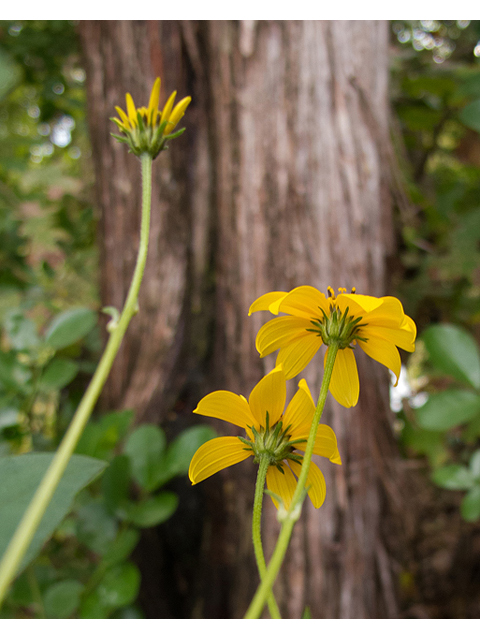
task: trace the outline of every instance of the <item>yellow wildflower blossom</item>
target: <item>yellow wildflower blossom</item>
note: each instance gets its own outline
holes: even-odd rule
[[[184,129],[172,133],[184,114],[187,107],[191,101],[191,97],[185,97],[174,107],[174,102],[176,95],[176,90],[171,94],[162,111],[158,110],[161,81],[158,77],[152,88],[148,107],[136,108],[131,93],[126,93],[126,112],[118,106],[114,107],[121,119],[114,117],[110,119],[117,124],[122,136],[111,134],[117,139],[128,144],[132,152],[136,155],[147,153],[154,158],[166,147],[166,142],[182,134]]]
[[[353,348],[358,344],[365,353],[391,370],[395,375],[397,385],[401,367],[400,357],[397,346],[412,353],[415,349],[416,327],[412,319],[406,315],[399,300],[394,297],[376,297],[356,294],[354,289],[349,295],[344,288],[339,290],[339,295],[335,296],[333,289],[329,288],[329,298],[312,286],[300,286],[289,292],[270,292],[257,299],[250,307],[249,315],[255,311],[268,310],[275,315],[282,313],[288,314],[270,320],[259,330],[256,340],[256,346],[261,358],[279,349],[276,364],[283,365],[286,379],[292,378],[302,371],[314,356],[322,344],[330,345],[335,341],[340,347],[336,357],[329,389],[339,403],[347,407],[356,406],[359,394],[359,378]]]
[[[246,437],[234,436],[218,437],[203,444],[194,455],[190,464],[189,477],[193,485],[223,469],[252,456],[257,463],[262,456],[268,456],[269,462],[266,479],[268,489],[282,500],[285,508],[289,507],[294,493],[308,437],[315,411],[315,406],[306,381],[301,379],[296,393],[285,409],[286,395],[286,381],[282,366],[278,366],[263,378],[253,389],[247,402],[246,397],[227,391],[214,391],[201,400],[194,413],[224,420],[244,429]],[[335,433],[328,425],[319,424],[313,453],[326,457],[335,464],[341,464]],[[308,494],[316,509],[322,505],[326,494],[325,480],[318,466],[312,461],[307,480]],[[278,508],[278,500],[272,495],[272,499]]]

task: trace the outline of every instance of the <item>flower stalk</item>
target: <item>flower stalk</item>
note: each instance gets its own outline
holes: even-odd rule
[[[104,352],[93,377],[84,395],[57,451],[47,471],[22,518],[7,548],[0,564],[0,605],[16,573],[52,498],[102,390],[131,319],[138,312],[138,296],[147,258],[150,221],[152,181],[152,156],[146,152],[140,156],[142,171],[142,206],[140,243],[135,270],[123,310],[117,322],[110,325],[110,335]]]
[[[306,494],[305,487],[311,462],[317,431],[328,393],[336,356],[340,345],[333,343],[329,347],[325,364],[324,375],[315,412],[312,423],[296,488],[290,506],[282,516],[282,527],[271,560],[264,574],[261,578],[261,582],[251,603],[245,615],[245,619],[252,619],[259,618],[271,591],[285,556],[295,522],[300,518],[301,506]]]
[[[255,555],[260,577],[263,581],[266,571],[266,566],[261,537],[261,523],[263,496],[267,472],[270,462],[268,455],[263,455],[260,460],[257,475],[253,510],[252,527],[252,535]],[[281,619],[281,615],[272,590],[268,595],[267,602],[271,617],[275,619]]]

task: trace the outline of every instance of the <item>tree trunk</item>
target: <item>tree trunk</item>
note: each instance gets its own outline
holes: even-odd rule
[[[326,292],[326,286],[356,288],[359,293],[387,294],[386,260],[393,248],[391,215],[385,162],[388,133],[388,26],[384,21],[318,21],[84,22],[80,24],[88,81],[90,121],[97,180],[97,201],[101,216],[102,302],[121,307],[131,275],[138,238],[140,198],[138,161],[112,139],[108,120],[116,104],[123,105],[126,90],[145,105],[155,76],[162,76],[162,101],[174,89],[193,98],[184,120],[187,132],[155,161],[151,243],[138,316],[134,319],[104,395],[105,407],[135,407],[138,420],[169,421],[172,434],[182,424],[195,423],[189,414],[203,394],[222,388],[246,395],[274,363],[274,355],[260,360],[254,346],[256,333],[269,314],[247,315],[249,305],[262,293],[310,284]],[[358,361],[361,386],[359,405],[347,410],[329,399],[324,419],[337,433],[343,464],[340,468],[319,460],[327,482],[327,501],[319,511],[306,502],[275,590],[284,616],[298,619],[308,604],[313,617],[344,618],[396,617],[399,613],[384,525],[393,505],[402,506],[392,472],[396,454],[390,424],[387,370],[359,354]],[[148,547],[147,558],[160,554],[158,588],[150,588],[147,615],[154,617],[242,617],[258,583],[250,534],[255,467],[248,461],[216,475],[194,489],[182,484],[186,507],[155,537],[160,546]],[[169,526],[195,537],[203,526],[196,560],[185,566],[178,543],[169,543]],[[278,527],[272,502],[266,498],[263,528],[267,559],[272,550]],[[321,355],[316,357],[304,373],[313,394],[318,393],[323,370]],[[196,501],[204,500],[204,525],[192,523]],[[235,435],[235,427],[218,423],[219,433]]]

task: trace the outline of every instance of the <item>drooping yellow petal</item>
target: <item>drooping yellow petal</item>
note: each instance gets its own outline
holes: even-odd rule
[[[371,296],[356,294],[339,294],[336,299],[337,305],[343,313],[348,305],[349,309],[349,315],[359,315],[363,316],[368,313],[376,309],[382,305],[382,299]]]
[[[177,93],[175,90],[170,96],[167,101],[162,111],[162,113],[160,123],[161,125],[164,121],[168,121],[168,119],[172,110],[174,102]]]
[[[284,414],[284,429],[291,425],[289,432],[292,439],[303,436],[309,433],[315,411],[315,405],[312,398],[305,380],[303,379],[299,384],[299,388],[289,403]],[[300,433],[303,435],[297,436],[296,433]]]
[[[330,462],[341,465],[342,464],[335,433],[328,425],[323,424],[319,424],[313,449],[313,453],[320,456],[328,458]],[[309,432],[298,429],[295,429],[291,434],[292,439],[303,438],[308,439]],[[305,451],[306,447],[306,442],[295,444],[295,448],[301,451]]]
[[[193,412],[202,415],[217,418],[246,429],[252,426],[258,427],[258,423],[252,414],[248,403],[244,397],[225,390],[219,390],[211,393],[204,397]]]
[[[367,341],[359,341],[358,344],[367,355],[384,365],[394,373],[396,377],[395,387],[398,382],[401,368],[401,359],[397,347],[391,342],[375,335],[367,327],[362,333],[367,339]]]
[[[308,319],[291,316],[282,316],[273,319],[264,324],[257,333],[256,342],[256,347],[261,357],[269,354],[297,339],[307,336],[310,333],[306,330],[313,328],[311,323]]]
[[[137,127],[138,125],[137,117],[137,113],[133,99],[129,92],[128,94],[127,92],[126,97],[127,112],[132,127]]]
[[[326,483],[322,472],[314,462],[311,461],[306,482],[306,486],[308,489],[308,494],[315,508],[322,506],[326,496]],[[288,463],[297,477],[300,475],[302,465],[298,462],[290,459]]]
[[[290,468],[282,461],[281,466],[284,473],[278,470],[277,467],[272,465],[268,467],[266,478],[268,489],[282,498],[285,508],[289,508],[296,488],[297,482]],[[274,503],[277,509],[279,508],[279,504],[277,500],[271,496]]]
[[[246,445],[236,437],[227,436],[215,438],[204,443],[195,453],[191,461],[189,469],[189,478],[193,485],[202,481],[221,470],[242,461],[253,454],[252,449],[246,449]]]
[[[399,328],[403,323],[405,316],[402,304],[397,298],[389,296],[381,298],[380,297],[381,305],[368,313],[363,318],[363,322],[364,322],[370,325],[382,326],[394,328]]]
[[[130,128],[130,123],[128,118],[126,114],[120,107],[116,106],[115,107],[115,108],[121,119],[124,126],[128,128]]]
[[[324,294],[315,288],[310,286],[301,286],[294,289],[284,298],[278,301],[278,311],[309,319],[316,318],[323,319],[322,308],[327,314],[329,309],[329,304]],[[275,313],[274,305],[269,309]]]
[[[278,422],[284,410],[286,398],[286,391],[285,376],[282,367],[275,367],[271,372],[261,379],[259,383],[253,389],[249,397],[249,403],[250,409],[257,422],[264,427],[266,426],[266,414],[268,411],[269,419],[269,426],[271,427]]]
[[[270,310],[269,307],[280,299],[288,295],[287,292],[281,292],[273,291],[265,294],[261,296],[253,302],[249,309],[248,314],[249,316],[253,313],[257,311],[266,310]]]
[[[400,329],[371,325],[369,325],[360,331],[360,335],[366,337],[379,337],[392,343],[406,351],[411,352],[415,351],[415,335],[409,327]]]
[[[187,107],[191,101],[191,97],[189,96],[182,99],[175,107],[171,113],[168,119],[169,123],[165,128],[164,132],[166,136],[174,129],[183,116]]]
[[[329,389],[335,399],[341,404],[346,407],[351,407],[357,405],[359,394],[359,383],[358,372],[354,354],[352,349],[348,348],[338,350],[335,361],[331,379]],[[324,357],[326,362],[328,349]]]
[[[314,356],[322,344],[322,340],[318,334],[305,331],[305,335],[287,345],[279,351],[276,362],[277,365],[283,364],[285,376],[287,380],[293,378],[304,369]]]
[[[147,120],[149,124],[155,123],[156,117],[158,110],[160,91],[161,81],[159,77],[157,77],[154,83],[149,100]]]

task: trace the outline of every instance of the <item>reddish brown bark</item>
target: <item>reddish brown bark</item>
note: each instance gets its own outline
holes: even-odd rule
[[[387,24],[373,21],[287,22],[137,22],[87,22],[80,24],[88,78],[90,116],[102,239],[102,296],[105,303],[121,306],[132,269],[137,236],[139,201],[138,162],[110,137],[108,120],[115,104],[123,104],[125,90],[146,101],[155,76],[162,76],[162,100],[173,88],[194,98],[184,121],[188,131],[155,164],[152,238],[139,309],[104,396],[107,406],[135,407],[139,419],[164,420],[180,397],[184,399],[186,416],[203,394],[222,387],[246,395],[274,363],[274,356],[260,360],[254,346],[256,333],[269,314],[246,315],[253,299],[270,290],[288,290],[299,285],[350,287],[371,295],[387,294],[386,260],[392,249],[392,225],[384,160],[388,128],[387,77]],[[326,503],[319,511],[306,504],[275,592],[285,617],[300,617],[308,604],[314,617],[377,617],[398,615],[389,553],[382,528],[388,505],[402,504],[390,471],[396,455],[391,433],[386,370],[360,354],[358,358],[361,387],[359,406],[348,410],[329,400],[325,419],[337,432],[344,466],[338,468],[322,460],[328,491]],[[213,617],[242,617],[258,583],[251,541],[250,524],[255,468],[248,461],[207,480],[202,487],[187,490],[187,503],[204,491],[206,514],[198,568],[190,571],[182,615]],[[263,524],[268,557],[278,528],[273,507],[267,499]],[[318,392],[323,366],[319,355],[304,373],[314,394]],[[163,615],[180,615],[177,610],[164,606]],[[234,434],[234,428],[219,424],[219,431]]]

